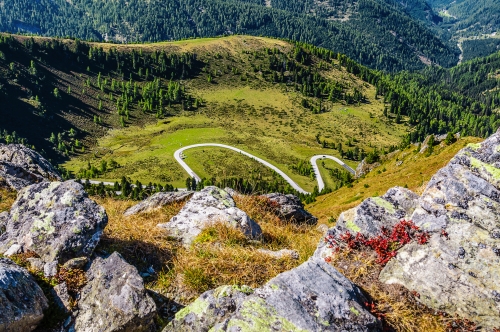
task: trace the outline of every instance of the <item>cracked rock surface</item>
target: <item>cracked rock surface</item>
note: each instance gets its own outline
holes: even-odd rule
[[[430,307],[453,315],[457,314],[474,321],[487,329],[500,326],[500,232],[500,134],[498,132],[480,144],[470,144],[459,152],[448,164],[434,175],[422,195],[412,217],[415,224],[432,233],[429,244],[424,246],[411,243],[402,248],[396,257],[389,262],[381,273],[380,278],[384,282],[401,284],[410,290],[416,290],[420,295],[420,301]]]
[[[262,232],[260,226],[254,221],[243,211],[238,208],[230,194],[223,190],[213,186],[209,186],[198,192],[195,192],[179,213],[175,216],[167,223],[158,225],[158,227],[164,228],[168,231],[170,235],[179,239],[187,246],[200,234],[204,227],[213,222],[227,222],[232,226],[241,230],[248,238],[257,239],[261,236]]]
[[[154,317],[156,313],[156,305],[145,289],[143,281],[136,268],[126,262],[121,255],[116,252],[106,258],[96,257],[86,273],[88,282],[81,292],[81,298],[78,303],[79,314],[76,318],[75,325],[76,331],[83,332],[118,331],[122,332],[149,331],[154,322]]]
[[[34,330],[44,317],[43,311],[48,308],[48,302],[42,290],[37,284],[27,270],[17,265],[9,259],[4,258],[0,258],[0,331],[30,331]]]
[[[137,204],[131,207],[125,211],[124,216],[130,216],[135,214],[154,211],[154,210],[175,202],[181,202],[187,199],[193,195],[193,191],[181,191],[175,192],[158,192]]]
[[[312,214],[305,210],[304,206],[300,200],[297,196],[291,194],[271,193],[271,194],[262,195],[267,198],[272,202],[277,205],[276,210],[277,215],[284,220],[300,224],[304,223],[311,224],[317,224],[317,218],[312,215]]]
[[[6,186],[14,190],[19,190],[32,184],[47,181],[61,181],[61,178],[57,170],[44,158],[36,152],[20,144],[10,144],[8,145],[0,143],[0,186]]]
[[[71,259],[84,256],[90,256],[98,243],[108,220],[104,208],[89,199],[82,185],[74,181],[64,182],[43,182],[29,186],[21,190],[6,219],[5,232],[0,235],[0,253],[4,253],[14,246],[20,246],[23,252],[31,251],[37,253],[45,263],[56,262],[62,264]]]

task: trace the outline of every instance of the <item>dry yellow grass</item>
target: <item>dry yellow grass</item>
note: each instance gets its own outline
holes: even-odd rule
[[[7,211],[10,209],[15,200],[17,195],[15,191],[8,190],[4,188],[0,188],[0,213]]]
[[[331,264],[336,267],[339,271],[356,284],[368,295],[369,301],[376,305],[375,316],[378,313],[383,314],[383,319],[389,330],[399,331],[426,332],[430,331],[437,332],[445,331],[445,322],[442,316],[434,315],[433,311],[418,303],[409,291],[398,285],[387,285],[378,281],[378,277],[382,267],[376,263],[376,255],[365,251],[356,251],[346,250],[335,254],[332,258]]]
[[[123,255],[126,260],[137,267],[140,271],[151,266],[156,269],[162,267],[171,263],[172,256],[178,243],[171,241],[166,233],[161,229],[155,226],[160,223],[164,223],[168,221],[179,212],[183,205],[182,203],[177,203],[166,206],[153,212],[140,214],[127,217],[123,215],[126,209],[137,202],[117,200],[109,198],[92,197],[97,203],[105,207],[109,220],[98,248],[98,250],[103,250],[109,253],[116,251]]]
[[[260,286],[278,274],[296,267],[314,253],[320,233],[315,226],[306,225],[301,226],[281,221],[274,213],[267,199],[251,196],[235,196],[236,204],[259,223],[263,231],[263,241],[250,241],[239,231],[222,223],[213,223],[201,233],[191,247],[185,248],[178,242],[168,237],[167,232],[155,226],[166,221],[179,212],[183,204],[173,204],[153,212],[124,217],[123,212],[134,203],[127,201],[120,201],[109,198],[93,198],[105,208],[109,216],[109,221],[98,249],[110,253],[114,251],[120,252],[126,260],[137,267],[141,272],[151,266],[158,272],[155,278],[147,279],[149,288],[185,303],[189,303],[206,290],[227,284],[247,285],[254,287]],[[260,248],[275,250],[284,249],[295,249],[299,254],[299,261],[289,257],[278,259],[257,251]]]

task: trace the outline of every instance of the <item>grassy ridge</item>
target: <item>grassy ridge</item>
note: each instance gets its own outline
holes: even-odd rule
[[[445,166],[452,157],[461,149],[470,143],[476,143],[482,141],[480,138],[466,137],[449,146],[443,145],[435,147],[435,153],[428,157],[423,154],[416,152],[415,145],[403,151],[398,151],[392,154],[376,168],[366,175],[355,182],[352,188],[344,187],[332,193],[325,195],[319,197],[316,202],[308,205],[307,209],[322,221],[333,220],[337,218],[340,213],[359,204],[365,199],[372,196],[381,196],[390,188],[396,186],[407,187],[416,193],[421,194],[430,178],[441,168]]]

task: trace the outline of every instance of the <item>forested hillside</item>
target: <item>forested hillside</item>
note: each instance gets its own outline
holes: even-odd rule
[[[451,0],[429,0],[429,2],[435,12],[439,14],[442,18],[442,22],[438,25],[444,31],[449,34],[449,38],[453,41],[460,44],[463,51],[462,60],[468,60],[477,57],[487,56],[499,50],[500,41],[497,34],[500,33],[500,2],[493,0],[459,0],[455,1]]]
[[[495,0],[460,0],[456,1],[450,0],[429,0],[429,2],[436,12],[439,12],[443,18],[444,27],[451,29],[453,33],[461,37],[472,36],[483,34],[490,34],[499,30],[500,26],[500,3]]]
[[[235,34],[245,34],[271,36],[309,43],[345,54],[357,61],[372,68],[388,71],[423,68],[427,64],[433,62],[448,68],[458,62],[458,50],[455,45],[449,46],[433,34],[425,25],[414,20],[401,6],[383,0],[335,1],[230,0],[188,1],[170,0],[166,1],[154,0],[146,2],[139,0],[94,1],[84,0],[43,0],[37,1],[13,0],[0,5],[0,30],[19,33],[31,33],[49,36],[69,36],[89,40],[111,40],[119,42],[147,42]],[[432,13],[428,14],[423,6],[407,8],[412,14],[422,18],[428,15],[434,20]]]

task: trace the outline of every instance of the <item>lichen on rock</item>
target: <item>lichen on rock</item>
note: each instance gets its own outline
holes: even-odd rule
[[[209,224],[215,222],[225,222],[234,227],[241,230],[248,238],[257,239],[260,237],[262,232],[260,226],[254,221],[244,212],[237,207],[232,197],[225,191],[213,186],[209,186],[200,191],[195,193],[178,214],[171,219],[168,223],[158,225],[158,227],[165,228],[171,236],[178,238],[186,245],[190,245],[197,235]]]
[[[103,208],[87,197],[82,185],[74,181],[64,182],[44,182],[32,185],[21,190],[8,215],[5,231],[0,237],[0,253],[5,253],[12,245],[20,245],[24,252],[30,251],[34,252],[47,263],[55,261],[62,264],[73,258],[91,255],[98,242],[107,223],[107,215]]]
[[[183,331],[187,325],[190,331],[194,326],[203,328],[192,330],[201,331],[260,331],[264,332],[279,331],[381,331],[380,322],[367,311],[363,306],[365,299],[360,290],[334,268],[321,259],[311,258],[300,266],[277,276],[262,287],[246,294],[239,293],[229,286],[224,286],[204,294],[191,305],[180,311],[173,322],[167,328],[164,332]],[[225,310],[223,315],[217,316],[217,310],[221,309],[220,305],[211,305],[216,298],[223,298],[225,304],[230,303],[230,310]],[[237,299],[234,303],[226,301],[233,298],[236,293]]]
[[[113,331],[134,332],[149,331],[153,324],[153,320],[156,313],[156,305],[145,289],[143,281],[136,268],[126,262],[117,252],[106,258],[96,257],[92,262],[86,276],[89,281],[81,292],[81,298],[78,303],[79,312],[76,318],[75,325],[76,331],[85,332]]]
[[[48,308],[48,302],[44,294],[33,278],[27,270],[17,265],[9,259],[4,258],[0,258],[0,331],[30,331],[34,330],[44,317],[43,311]]]
[[[19,190],[29,185],[45,181],[61,181],[61,178],[57,170],[44,158],[36,152],[20,144],[0,144],[0,185],[5,185],[14,190]]]

